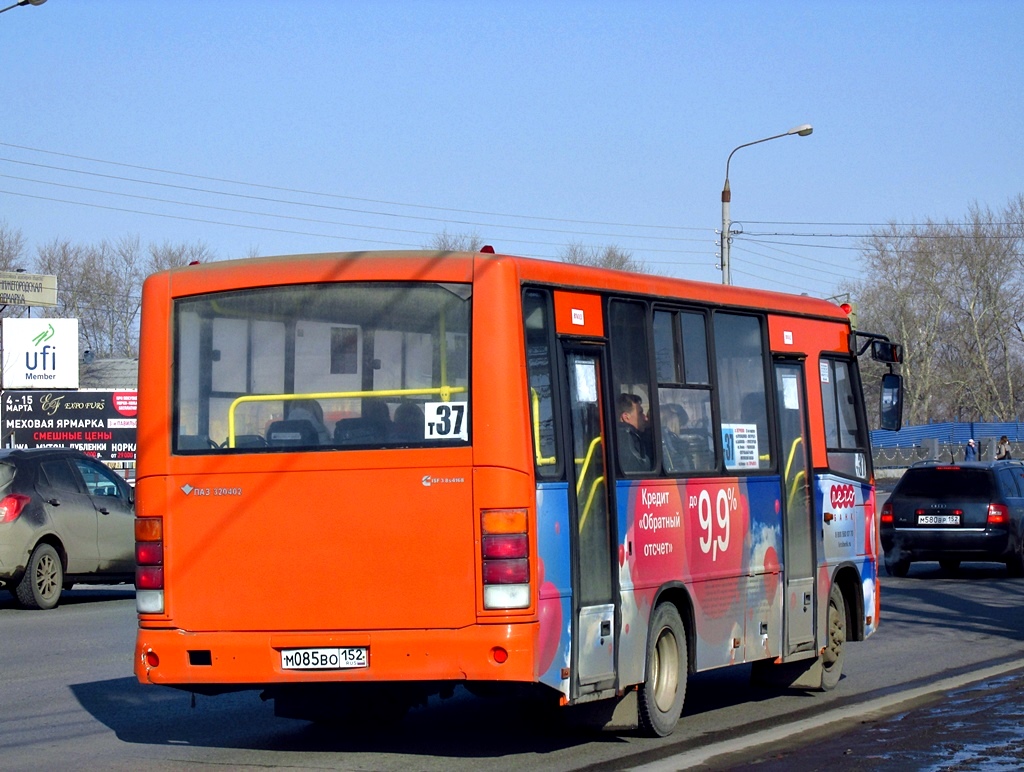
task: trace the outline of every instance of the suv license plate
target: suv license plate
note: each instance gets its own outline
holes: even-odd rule
[[[960,525],[960,515],[920,515],[918,518],[918,525],[935,525],[956,526]]]
[[[326,670],[360,668],[368,668],[368,647],[343,647],[339,648],[317,648],[285,649],[281,650],[281,665],[283,670]]]

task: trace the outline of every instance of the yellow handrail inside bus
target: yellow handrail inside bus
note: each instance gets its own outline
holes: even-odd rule
[[[539,416],[540,404],[539,395],[536,390],[531,387],[532,411],[534,444],[535,448],[535,458],[537,466],[554,465],[557,461],[557,456],[546,457],[542,456],[541,450],[540,429],[540,421]]]
[[[604,481],[604,476],[599,476],[593,483],[581,516],[580,518],[579,529],[580,533],[582,533],[585,522],[588,516],[598,488]]]
[[[277,394],[244,395],[233,400],[228,411],[228,447],[235,448],[235,411],[239,404],[257,402],[290,401],[305,399],[359,398],[372,397],[389,397],[419,395],[438,395],[444,403],[450,401],[453,394],[468,392],[468,387],[443,386],[436,388],[421,388],[368,391],[327,392],[307,393]]]
[[[443,309],[439,317],[439,350],[441,383],[447,383],[447,349],[446,326],[446,317]]]
[[[584,459],[574,459],[579,471],[576,490],[578,498],[590,465],[602,441],[600,434],[592,440]],[[588,516],[598,488],[604,481],[603,475],[596,478],[592,484],[585,504],[580,515],[579,528],[581,533]]]
[[[597,436],[591,442],[586,455],[580,466],[580,459],[575,459],[577,466],[581,468],[577,482],[577,496],[579,495],[584,478],[585,479],[587,471],[594,454],[595,449],[601,444],[602,436]]]
[[[806,478],[806,470],[801,470],[790,483],[790,488],[787,497],[787,507],[792,507],[793,503],[801,485],[801,480]],[[802,443],[802,437],[796,437],[791,445],[784,471],[784,480],[788,480],[795,457]]]

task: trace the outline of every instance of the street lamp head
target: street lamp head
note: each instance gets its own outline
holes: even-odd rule
[[[731,191],[729,183],[729,167],[733,154],[739,149],[790,135],[807,136],[813,132],[813,127],[809,124],[803,124],[793,128],[782,134],[778,134],[749,142],[738,146],[732,150],[727,158],[725,180],[721,198],[722,206],[721,255],[721,264],[724,284],[731,284],[731,277],[729,261],[730,245],[730,215]]]
[[[41,5],[47,1],[45,0],[16,0],[18,1],[6,7],[0,8],[0,13],[19,7],[28,5],[37,6]]]

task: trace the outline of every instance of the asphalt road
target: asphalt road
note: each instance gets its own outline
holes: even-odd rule
[[[740,761],[721,758],[705,769],[727,769],[736,772],[801,772],[871,770],[878,772],[908,772],[912,770],[935,772],[1016,770],[1024,769],[1024,672],[1019,671],[996,678],[988,679],[962,688],[934,693],[923,699],[925,704],[911,704],[890,717],[864,716],[856,728],[821,741],[808,741],[805,735],[800,743],[762,747],[751,760]]]
[[[822,695],[768,690],[751,686],[745,666],[701,674],[690,680],[684,717],[672,738],[652,739],[633,734],[601,734],[562,725],[561,720],[519,703],[478,700],[458,690],[455,698],[412,711],[401,725],[374,732],[323,729],[301,722],[273,718],[271,705],[252,692],[208,698],[171,690],[137,684],[130,670],[135,621],[131,589],[75,589],[54,612],[29,612],[18,609],[0,593],[0,763],[4,769],[174,769],[203,764],[238,769],[268,768],[382,770],[626,769],[647,766],[651,769],[687,768],[694,753],[706,758],[696,763],[710,769],[882,769],[890,756],[901,769],[951,769],[980,767],[929,767],[928,756],[894,756],[896,749],[928,753],[945,763],[955,751],[943,741],[968,749],[985,739],[995,722],[985,723],[983,713],[1000,709],[1013,724],[1017,679],[1001,676],[982,689],[933,688],[942,679],[971,678],[982,668],[1015,668],[1024,664],[1024,579],[1007,579],[1002,568],[968,563],[955,578],[941,574],[936,564],[914,564],[907,579],[883,579],[883,626],[869,641],[850,645],[845,677],[834,691]],[[760,731],[761,745],[746,748],[743,743]],[[979,699],[981,707],[948,710]],[[900,701],[915,694],[913,706]],[[782,740],[796,726],[799,733]]]

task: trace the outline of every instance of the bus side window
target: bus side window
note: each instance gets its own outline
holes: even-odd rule
[[[558,447],[554,409],[554,392],[552,358],[553,337],[548,292],[529,291],[524,294],[523,310],[531,428],[536,472],[538,478],[547,479],[559,478],[562,472],[558,456]]]
[[[638,429],[645,456],[639,458],[620,442],[617,447],[621,470],[629,469],[641,474],[651,472],[655,467],[656,454],[653,439],[654,431],[650,423],[655,412],[652,408],[652,393],[649,366],[650,359],[647,326],[646,304],[638,302],[612,301],[609,306],[609,330],[613,392],[613,400],[622,394],[629,394],[640,403],[643,412]],[[620,421],[621,417],[616,409],[615,421]]]
[[[663,470],[669,475],[713,471],[716,467],[705,319],[703,313],[660,310],[654,313],[654,339],[658,388],[658,408]]]
[[[860,391],[854,381],[854,371],[850,362],[841,359],[821,358],[819,365],[827,456],[830,469],[845,475],[868,479],[867,449],[868,445],[867,433],[862,419],[858,412],[855,396]]]
[[[716,311],[714,315],[714,332],[717,388],[725,469],[737,471],[751,471],[773,467],[769,433],[765,347],[761,321],[758,317]]]

